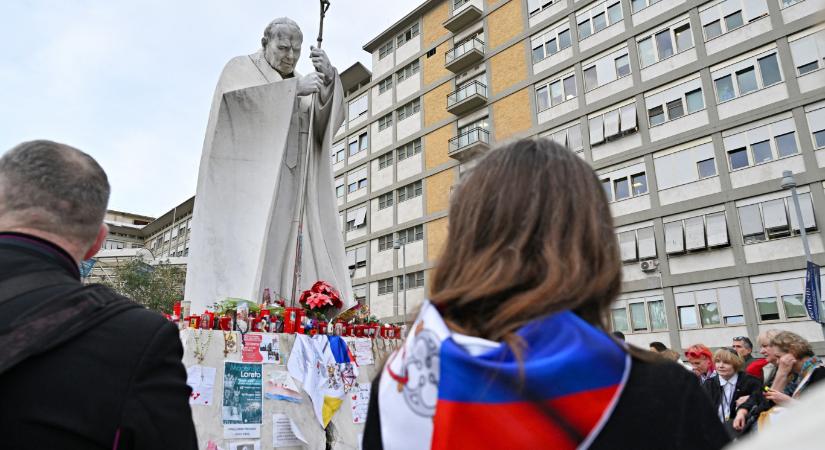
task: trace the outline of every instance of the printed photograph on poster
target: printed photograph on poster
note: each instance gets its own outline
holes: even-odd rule
[[[262,357],[264,363],[281,364],[281,358],[279,338],[278,334],[266,334],[262,335],[262,339],[259,347],[259,351]]]
[[[211,405],[213,401],[213,392],[216,369],[217,368],[197,365],[187,368],[187,383],[192,389],[189,401],[190,405]]]
[[[365,423],[366,419],[370,396],[370,385],[367,383],[357,383],[355,387],[350,392],[351,407],[353,423]]]
[[[233,442],[229,443],[229,450],[261,450],[260,441],[245,441],[241,442]]]
[[[265,384],[264,391],[264,397],[269,400],[280,400],[295,403],[302,403],[302,397],[299,388],[287,371],[274,371],[269,377]]]
[[[273,414],[273,445],[275,448],[300,446],[308,443],[298,427],[296,423],[285,414],[281,413]]]
[[[258,364],[251,364],[226,361],[225,365],[224,376],[222,417],[224,425],[239,424],[262,424],[262,366]]]

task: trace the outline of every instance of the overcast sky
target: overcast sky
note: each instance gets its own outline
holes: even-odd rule
[[[304,31],[304,48],[298,70],[305,74],[311,67],[306,58],[317,34],[319,2],[311,0],[1,0],[0,5],[0,153],[25,140],[41,138],[56,140],[78,147],[96,157],[108,174],[113,189],[109,208],[157,217],[194,194],[201,150],[212,94],[222,67],[232,57],[257,51],[264,26],[274,17],[287,16],[297,21]],[[424,1],[420,0],[333,0],[325,25],[324,48],[340,72],[359,60],[371,70],[371,57],[361,47]]]

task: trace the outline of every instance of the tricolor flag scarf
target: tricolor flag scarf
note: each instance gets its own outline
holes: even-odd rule
[[[585,449],[591,444],[609,417],[622,391],[630,370],[630,358],[626,350],[606,334],[569,311],[532,321],[517,332],[526,344],[523,354],[523,373],[509,346],[451,333],[434,305],[425,302],[405,344],[390,356],[381,375],[378,400],[383,447],[387,450],[399,450],[477,448],[512,448]]]
[[[302,388],[309,396],[312,402],[316,417],[322,427],[326,428],[333,416],[340,408],[344,397],[354,385],[358,374],[358,368],[343,339],[338,336],[317,335],[313,337],[305,335],[297,335],[287,364],[288,370],[291,376],[302,383]]]

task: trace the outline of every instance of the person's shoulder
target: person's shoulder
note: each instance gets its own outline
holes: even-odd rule
[[[695,375],[689,371],[683,366],[675,362],[662,358],[646,360],[636,357],[632,357],[631,379],[643,381],[654,385],[660,383],[670,384],[676,381],[689,381],[698,385]]]
[[[104,328],[114,327],[114,328],[126,331],[123,335],[129,338],[135,338],[139,336],[145,336],[150,337],[154,335],[165,327],[175,328],[164,316],[157,312],[138,304],[133,300],[114,291],[109,287],[101,285],[96,285],[95,290],[96,294],[106,298],[114,304],[123,303],[129,303],[136,306],[123,308],[121,312],[115,314],[102,325],[109,325]]]

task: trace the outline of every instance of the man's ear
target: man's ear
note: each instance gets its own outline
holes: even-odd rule
[[[266,46],[268,42],[267,38],[265,36],[261,38],[261,42],[262,48],[266,48]]]
[[[98,253],[98,252],[103,245],[107,237],[109,232],[108,227],[104,222],[100,226],[95,240],[91,247],[86,251],[83,257],[84,261],[89,259]]]

